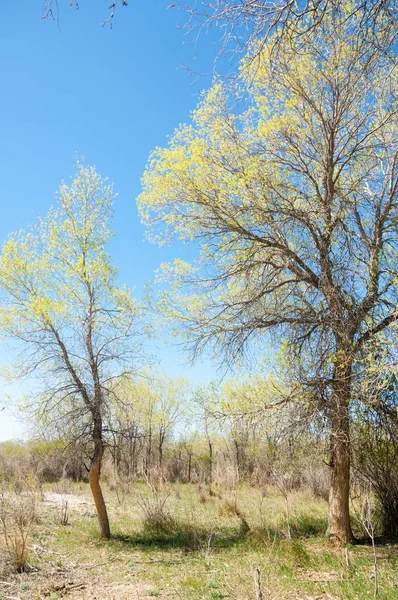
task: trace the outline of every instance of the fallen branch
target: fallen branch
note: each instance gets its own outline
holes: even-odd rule
[[[256,595],[256,599],[259,600],[263,600],[263,596],[261,588],[261,576],[260,569],[256,568],[254,572],[254,579]]]

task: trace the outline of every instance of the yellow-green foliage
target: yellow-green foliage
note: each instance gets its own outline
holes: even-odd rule
[[[163,295],[162,308],[167,316],[186,326],[190,341],[205,343],[214,338],[225,346],[235,340],[234,331],[258,332],[267,327],[300,322],[303,312],[311,318],[311,307],[322,315],[325,309],[320,294],[320,246],[326,243],[334,260],[344,261],[347,255],[346,241],[362,240],[362,247],[351,248],[350,261],[345,263],[348,300],[366,286],[378,265],[369,261],[366,235],[370,234],[376,216],[374,197],[389,211],[384,195],[395,175],[397,129],[396,110],[397,71],[385,55],[369,45],[366,37],[353,36],[343,11],[334,15],[326,15],[313,35],[279,40],[277,53],[272,38],[251,53],[243,62],[241,78],[246,92],[243,99],[239,82],[232,88],[218,82],[203,96],[188,125],[180,125],[166,148],[157,148],[152,154],[143,178],[143,190],[138,200],[139,210],[152,238],[163,243],[175,237],[185,241],[195,240],[201,248],[200,259],[192,266],[180,260],[163,267],[165,278],[174,282],[174,292]],[[390,245],[383,259],[390,266],[396,258],[395,250]],[[333,281],[340,281],[340,270]]]
[[[0,261],[0,285],[7,295],[0,309],[0,322],[3,330],[12,336],[22,335],[34,327],[48,328],[64,323],[74,326],[80,317],[73,309],[81,307],[83,286],[88,282],[108,286],[114,271],[103,248],[111,235],[107,225],[110,216],[113,196],[111,186],[101,179],[93,168],[78,164],[78,173],[69,186],[63,182],[60,188],[57,208],[52,208],[47,218],[40,221],[27,232],[21,231],[10,236],[3,246]]]
[[[39,402],[34,407],[29,397],[25,405],[39,422],[50,430],[58,427],[63,417],[69,429],[84,426],[85,417],[90,418],[87,401],[83,401],[82,388],[93,381],[92,365],[96,363],[99,380],[107,379],[108,383],[138,356],[137,339],[142,331],[141,310],[128,289],[116,285],[116,270],[106,251],[106,245],[112,234],[109,227],[112,216],[113,194],[112,185],[92,168],[78,162],[76,175],[69,184],[64,183],[60,186],[57,205],[50,210],[46,218],[38,220],[29,230],[11,234],[0,251],[0,331],[9,338],[20,352],[11,375],[35,375],[34,395]]]

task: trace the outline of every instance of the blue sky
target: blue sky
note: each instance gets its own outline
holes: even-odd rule
[[[95,165],[100,173],[113,179],[118,195],[115,206],[114,236],[110,250],[119,271],[120,282],[136,287],[138,294],[162,261],[181,255],[181,249],[158,248],[144,241],[144,229],[138,218],[135,200],[140,191],[140,181],[150,150],[159,145],[165,145],[169,136],[180,122],[187,122],[198,100],[198,92],[210,84],[209,77],[202,77],[196,82],[181,65],[185,64],[202,73],[211,70],[216,49],[210,38],[202,38],[196,59],[193,48],[178,25],[185,23],[186,15],[174,9],[167,9],[169,1],[131,2],[127,8],[120,7],[116,13],[112,30],[99,24],[108,16],[108,2],[83,0],[79,11],[69,8],[69,0],[60,0],[60,23],[41,19],[41,0],[21,0],[3,5],[0,26],[2,92],[0,96],[1,133],[0,140],[0,159],[2,167],[0,182],[1,215],[0,224],[0,242],[11,232],[27,225],[37,217],[46,214],[62,179],[68,179],[73,173],[75,156],[84,156],[86,162]],[[23,428],[7,410],[0,413],[0,440],[22,434]],[[172,372],[188,372],[181,365],[183,358],[175,349],[159,350],[164,365]],[[216,372],[206,361],[190,372],[194,379],[211,379]],[[3,361],[6,353],[3,346],[0,356]],[[18,394],[18,385],[9,391]],[[1,383],[1,394],[8,391]]]

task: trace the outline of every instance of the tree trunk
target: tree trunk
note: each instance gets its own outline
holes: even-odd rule
[[[144,472],[146,477],[149,477],[152,465],[152,429],[150,425],[149,427],[148,438],[148,442],[146,450],[146,454]]]
[[[211,442],[209,438],[208,440],[209,456],[209,483],[212,484],[213,482],[213,447]]]
[[[132,479],[134,482],[138,472],[138,460],[137,441],[137,437],[135,437],[139,434],[135,431],[134,435],[132,451]]]
[[[188,480],[189,484],[191,481],[191,477],[192,459],[192,454],[190,453],[188,453]]]
[[[352,361],[337,355],[337,359],[340,364],[336,364],[333,381],[332,400],[330,411],[331,433],[331,482],[329,498],[328,533],[331,541],[343,546],[354,541],[350,523],[349,501],[350,485],[350,430],[349,407],[351,389]]]
[[[100,477],[103,449],[103,444],[101,440],[100,442],[96,442],[94,452],[93,458],[91,462],[89,476],[89,481],[95,504],[99,523],[100,533],[100,537],[108,539],[110,538],[110,529],[108,515],[100,483]]]
[[[159,434],[158,452],[159,458],[159,469],[160,477],[163,477],[163,448],[164,440],[164,436],[161,431]]]
[[[239,482],[241,478],[240,459],[239,443],[238,442],[235,438],[233,441],[233,444],[235,447],[236,468],[237,482]]]

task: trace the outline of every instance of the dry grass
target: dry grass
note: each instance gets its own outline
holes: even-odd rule
[[[13,486],[9,486],[0,492],[0,528],[6,552],[6,557],[9,561],[11,565],[18,573],[22,573],[28,569],[29,543],[33,528],[37,520],[37,495],[35,491],[28,488],[21,490]]]
[[[33,570],[17,576],[3,573],[3,596],[29,600],[66,598],[84,600],[146,600],[154,597],[175,600],[213,600],[224,598],[235,600],[256,600],[254,571],[260,569],[263,598],[273,600],[365,600],[373,597],[372,566],[372,551],[368,545],[354,547],[349,550],[350,566],[346,565],[344,553],[330,548],[324,537],[327,503],[305,491],[292,491],[289,496],[292,541],[287,540],[285,501],[276,489],[267,489],[263,495],[258,489],[243,487],[237,490],[231,503],[229,494],[218,489],[216,496],[207,494],[205,502],[201,502],[196,485],[181,485],[158,491],[162,497],[167,496],[161,509],[172,521],[172,526],[154,532],[148,530],[146,508],[154,500],[152,490],[145,484],[136,484],[121,504],[114,491],[106,490],[114,536],[109,542],[99,541],[97,533],[97,522],[87,486],[72,485],[71,495],[61,494],[58,505],[52,489],[47,489],[45,496],[53,500],[45,502],[41,509],[42,516],[29,546]],[[395,545],[377,546],[380,569],[380,599],[398,600],[397,549]],[[68,499],[69,524],[60,526],[59,513],[62,499]],[[240,514],[247,521],[250,531],[242,535]]]

